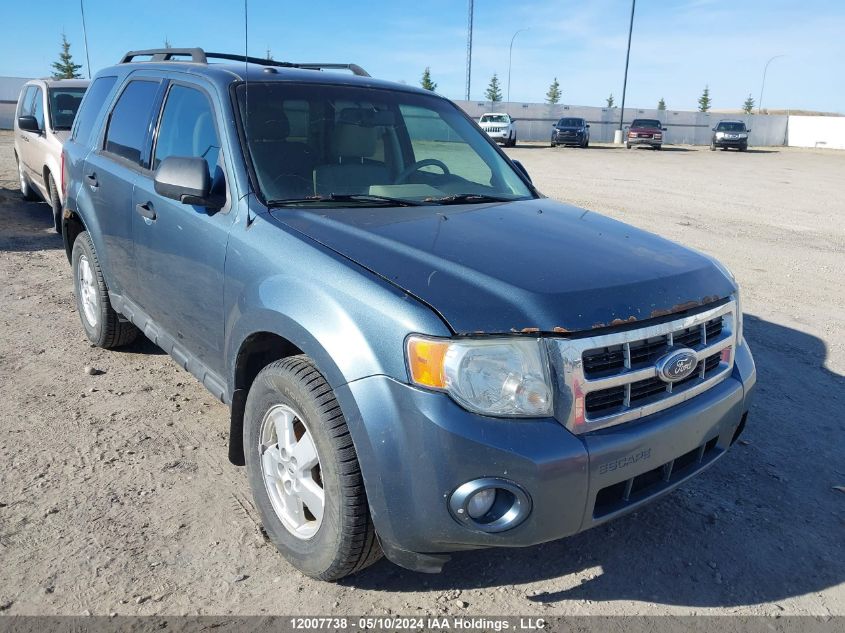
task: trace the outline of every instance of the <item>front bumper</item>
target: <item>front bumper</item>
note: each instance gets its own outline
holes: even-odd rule
[[[712,142],[714,146],[719,147],[748,147],[748,139],[746,138],[731,139],[727,138],[714,138]]]
[[[627,137],[627,143],[631,145],[641,145],[658,146],[663,144],[663,138],[645,137]]]
[[[510,131],[503,131],[501,132],[486,132],[487,135],[493,140],[497,142],[504,142],[510,140],[511,135]]]
[[[562,538],[615,518],[661,496],[722,457],[742,429],[756,379],[753,360],[746,344],[738,347],[732,375],[713,388],[684,403],[638,421],[576,437],[554,419],[510,420],[488,418],[464,411],[444,395],[421,390],[380,375],[351,382],[336,390],[358,453],[374,524],[387,557],[400,565],[422,571],[439,571],[448,559],[447,552],[491,546],[526,546]],[[482,477],[499,477],[520,485],[530,497],[533,509],[524,522],[506,532],[488,533],[457,522],[448,511],[448,498],[462,483]],[[679,467],[665,478],[667,463],[679,461]]]
[[[577,132],[572,134],[552,133],[551,141],[557,144],[566,145],[570,144],[575,145],[580,145],[585,141],[586,134],[582,132]]]

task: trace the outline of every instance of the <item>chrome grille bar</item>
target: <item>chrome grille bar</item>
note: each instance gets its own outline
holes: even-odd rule
[[[554,356],[562,366],[560,388],[572,403],[565,425],[575,433],[583,433],[619,424],[653,414],[681,403],[711,388],[729,376],[733,364],[736,341],[736,302],[730,301],[724,304],[680,319],[641,328],[582,338],[548,339],[556,348]],[[643,381],[659,381],[655,358],[643,366],[635,366],[632,360],[632,348],[637,345],[640,353],[650,345],[664,345],[670,350],[677,340],[689,342],[694,333],[700,341],[693,345],[677,344],[694,350],[699,365],[692,377],[682,382],[667,382],[665,388],[659,388],[660,382],[651,383]],[[598,377],[586,376],[584,357],[587,352],[604,354],[602,363],[618,363],[621,354],[621,367],[617,370],[602,368]],[[609,405],[607,411],[590,413],[587,404],[587,394],[611,389],[600,397],[602,402],[618,399],[619,406]],[[708,323],[717,324],[721,320],[720,328],[714,328],[715,335],[707,336]],[[638,397],[634,398],[632,387],[639,385]]]

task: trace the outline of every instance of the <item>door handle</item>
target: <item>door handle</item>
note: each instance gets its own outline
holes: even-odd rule
[[[95,173],[90,173],[92,174],[87,174],[85,177],[88,184],[91,188],[97,188],[98,186],[98,181]]]
[[[155,211],[151,202],[147,202],[145,203],[136,205],[135,210],[143,217],[150,220],[156,220],[156,215]]]

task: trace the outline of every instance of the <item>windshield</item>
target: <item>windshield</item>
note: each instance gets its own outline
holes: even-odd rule
[[[745,124],[741,122],[720,122],[717,126],[717,131],[740,132],[745,132]]]
[[[481,123],[509,123],[509,118],[505,115],[500,115],[493,114],[489,115],[483,115],[480,120]]]
[[[584,124],[584,120],[579,118],[563,118],[558,121],[558,127],[582,127]]]
[[[250,82],[248,100],[245,85],[237,87],[238,102],[246,133],[246,142],[260,193],[268,204],[305,205],[316,201],[327,206],[382,206],[392,200],[431,204],[489,202],[491,198],[505,200],[526,199],[534,196],[520,176],[454,104],[439,97],[409,92],[335,85]]]
[[[635,119],[631,124],[631,128],[661,128],[661,124],[658,120],[640,119]]]
[[[70,87],[66,88],[52,88],[48,90],[50,110],[50,118],[52,129],[57,130],[70,130],[86,89],[85,87],[79,87],[73,88]]]

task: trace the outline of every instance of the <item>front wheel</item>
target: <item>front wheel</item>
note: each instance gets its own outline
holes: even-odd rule
[[[343,415],[328,383],[308,357],[299,355],[271,363],[258,374],[248,394],[244,422],[244,445],[249,482],[267,535],[289,562],[307,576],[332,582],[362,569],[380,559],[381,552],[370,516],[364,484],[353,443]]]
[[[658,151],[662,150],[662,145],[656,145],[654,146],[653,146],[655,150],[659,150]]]
[[[19,185],[22,198],[26,201],[34,201],[37,199],[37,195],[31,186],[27,177],[24,172],[24,168],[17,156],[16,159],[19,175]]]
[[[49,201],[53,211],[54,229],[57,233],[61,234],[62,230],[61,222],[62,214],[62,205],[54,179],[52,174],[48,174],[48,191],[50,199]]]
[[[710,147],[710,151],[716,151],[716,147],[715,142],[711,142]]]
[[[632,146],[630,143],[626,143],[626,148],[630,150]]]
[[[115,348],[129,344],[136,339],[140,331],[131,323],[124,320],[111,306],[107,287],[89,233],[83,230],[77,237],[74,243],[72,253],[72,262],[77,310],[87,337],[94,345],[107,349]]]

